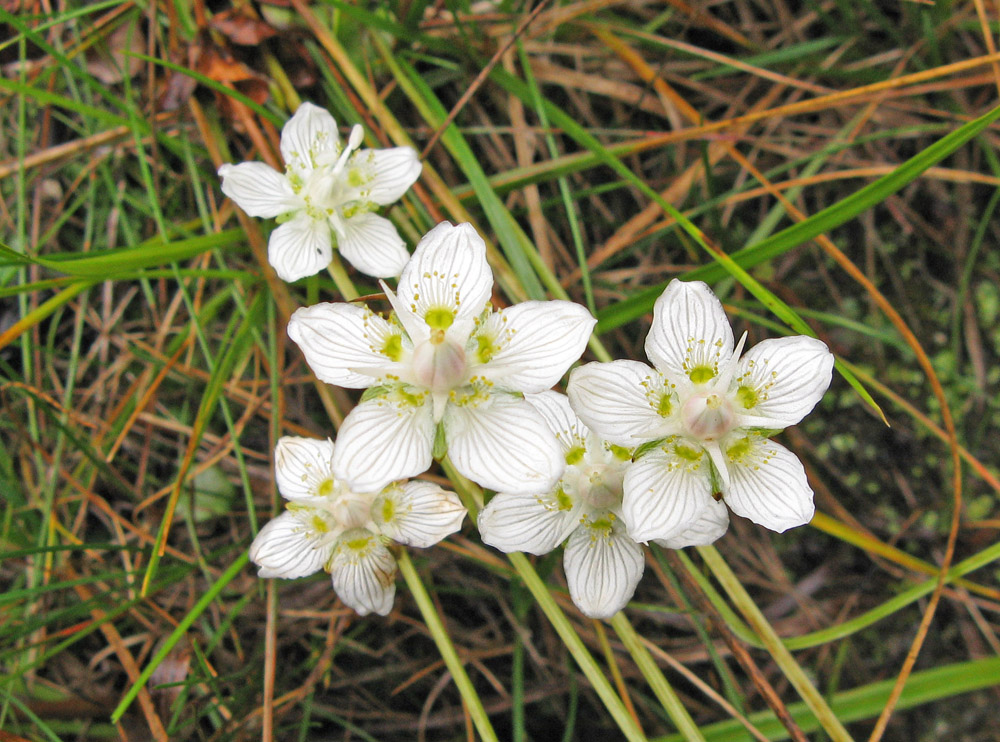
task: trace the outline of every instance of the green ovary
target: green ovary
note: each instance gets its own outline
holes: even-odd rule
[[[674,453],[679,457],[688,461],[697,461],[701,458],[702,454],[701,452],[693,448],[679,444],[678,444],[673,447]]]
[[[750,409],[758,404],[759,400],[759,397],[756,391],[752,388],[748,386],[741,386],[737,389],[736,396],[745,409]]]
[[[330,496],[333,492],[335,487],[334,482],[330,477],[321,482],[317,489],[316,494],[317,496],[324,497]]]
[[[402,344],[400,335],[392,335],[387,338],[381,351],[385,355],[393,361],[397,363],[400,359],[402,354]]]
[[[354,552],[361,552],[365,550],[369,547],[371,541],[371,537],[367,535],[345,540],[344,546]]]
[[[729,459],[733,461],[739,461],[747,455],[751,448],[751,443],[750,439],[745,437],[735,443],[726,450],[726,454]]]
[[[493,357],[495,353],[499,351],[499,347],[494,344],[489,336],[485,334],[480,334],[476,336],[476,345],[475,356],[478,363],[484,364],[489,362]]]
[[[318,534],[323,534],[328,532],[329,528],[327,523],[320,515],[313,515],[311,524],[314,532]]]
[[[561,511],[567,511],[572,510],[573,506],[572,498],[566,493],[562,487],[559,487],[555,494],[558,509]]]
[[[452,325],[455,316],[453,310],[446,308],[434,308],[427,311],[425,315],[425,320],[427,324],[431,329],[445,331]]]
[[[587,524],[589,529],[597,535],[598,534],[605,537],[611,534],[613,530],[613,516],[609,514]]]
[[[616,458],[621,461],[629,461],[632,457],[632,452],[630,449],[612,444],[608,444],[608,448],[615,457]]]
[[[656,409],[658,414],[663,417],[667,417],[671,414],[673,405],[672,404],[670,395],[667,393],[663,393],[660,397]]]
[[[715,377],[716,373],[712,367],[706,366],[699,366],[689,371],[689,377],[691,381],[697,384],[705,383]]]
[[[381,518],[383,523],[391,523],[396,514],[396,510],[395,503],[390,499],[386,498],[382,503],[381,510]]]
[[[580,462],[585,454],[585,447],[577,445],[565,453],[565,460],[567,465],[574,465]]]

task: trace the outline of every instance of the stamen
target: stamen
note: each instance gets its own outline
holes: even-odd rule
[[[732,380],[738,368],[738,362],[748,336],[748,331],[744,331],[735,349],[730,361],[722,370],[719,377],[713,387],[723,393],[727,391]]]
[[[343,170],[351,154],[359,147],[363,140],[364,133],[361,125],[356,124],[353,128],[345,145],[339,157],[332,170],[333,175],[339,175]]]
[[[387,285],[384,280],[379,279],[379,284],[383,290],[398,319],[409,336],[412,341],[417,342],[428,333],[420,331],[422,323],[406,308],[391,289]]]
[[[717,441],[702,441],[702,446],[709,456],[719,477],[723,490],[724,495],[730,488],[730,478],[726,458]]]

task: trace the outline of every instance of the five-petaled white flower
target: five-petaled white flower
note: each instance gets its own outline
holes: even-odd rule
[[[281,131],[280,149],[287,169],[283,175],[262,162],[223,164],[219,169],[223,192],[252,217],[279,217],[280,225],[270,235],[267,259],[282,279],[289,282],[318,273],[330,264],[334,243],[346,260],[363,273],[378,277],[397,277],[409,257],[404,243],[391,221],[372,213],[376,206],[389,204],[399,199],[418,178],[422,168],[415,150],[406,146],[380,150],[358,149],[364,136],[359,124],[354,127],[346,143],[342,145],[332,114],[310,103],[303,103]]]
[[[483,542],[506,552],[523,551],[538,555],[547,553],[569,538],[564,553],[564,565],[571,597],[581,611],[591,618],[609,618],[622,609],[632,596],[643,573],[642,547],[628,535],[622,520],[622,485],[632,457],[632,450],[603,441],[585,426],[573,412],[566,397],[553,391],[525,396],[545,419],[560,445],[566,462],[566,470],[554,489],[538,494],[499,493],[480,512],[478,523]],[[723,534],[729,525],[725,505],[713,502],[673,538],[656,541],[669,549],[711,543]]]
[[[455,494],[426,481],[395,482],[379,491],[356,492],[334,477],[332,463],[335,447],[332,441],[283,436],[275,449],[275,473],[280,494],[289,501],[286,511],[263,527],[250,547],[250,558],[260,567],[260,577],[298,578],[324,569],[331,574],[334,589],[342,601],[363,616],[371,612],[386,616],[391,609],[395,592],[396,561],[386,546],[391,540],[408,546],[429,547],[459,529],[466,512]]]
[[[423,237],[399,278],[398,295],[382,284],[394,311],[388,320],[363,306],[339,303],[300,308],[291,318],[287,334],[301,347],[311,368],[322,381],[348,388],[369,388],[360,402],[346,417],[339,431],[333,471],[356,489],[374,490],[388,482],[426,471],[435,455],[447,453],[459,472],[487,488],[510,492],[547,491],[561,475],[564,463],[557,444],[539,413],[521,395],[550,389],[582,352],[595,322],[584,307],[567,301],[528,301],[496,312],[489,304],[494,279],[485,258],[485,244],[471,225],[442,223]]]
[[[814,513],[813,498],[802,464],[792,452],[767,438],[772,433],[799,422],[816,404],[830,384],[834,359],[824,343],[807,335],[765,340],[740,357],[746,333],[734,351],[734,336],[720,301],[705,283],[674,280],[657,300],[645,350],[656,369],[631,359],[589,364],[573,371],[567,392],[574,410],[599,435],[620,446],[640,446],[636,462],[628,469],[624,481],[623,516],[631,536],[639,541],[672,538],[714,503],[713,493],[720,493],[733,512],[778,532],[807,523]]]

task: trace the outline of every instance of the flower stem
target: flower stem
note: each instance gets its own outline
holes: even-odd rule
[[[332,259],[327,268],[344,301],[350,302],[358,298],[359,294],[348,275],[338,252],[334,251],[332,255]]]
[[[646,737],[634,718],[630,715],[621,699],[615,692],[579,636],[556,602],[528,559],[521,553],[510,553],[507,557],[559,635],[564,644],[622,731],[629,742],[646,742]],[[441,461],[442,467],[449,478],[473,521],[477,519],[479,511],[483,506],[482,490],[458,473],[446,455]]]
[[[559,635],[562,641],[629,742],[645,742],[646,738],[643,732],[636,722],[629,714],[624,705],[570,623],[566,616],[556,603],[548,589],[524,554],[517,552],[507,555],[510,561]]]
[[[705,738],[674,691],[663,673],[646,648],[623,612],[619,611],[610,622],[661,704],[683,737],[690,742],[705,742]]]
[[[437,611],[405,548],[400,551],[397,561],[403,577],[416,601],[425,622],[451,675],[483,742],[499,742],[480,699],[471,682]]]
[[[761,639],[765,647],[820,723],[833,742],[851,742],[852,738],[822,696],[816,689],[776,633],[717,550],[712,546],[699,546],[698,551],[707,565],[751,627]]]

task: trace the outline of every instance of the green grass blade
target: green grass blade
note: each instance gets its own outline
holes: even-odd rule
[[[143,670],[137,680],[126,692],[112,713],[111,720],[117,723],[156,669],[184,636],[191,626],[221,592],[240,572],[247,564],[249,560],[248,552],[244,551],[236,559],[204,594],[178,624],[172,633],[168,636]]]
[[[860,189],[837,203],[770,237],[733,253],[731,259],[742,268],[746,269],[775,258],[813,238],[845,223],[892,195],[979,134],[991,124],[1000,119],[1000,106],[948,134],[901,165],[891,173]],[[606,308],[599,313],[596,332],[600,334],[625,324],[650,311],[656,299],[665,287],[665,283],[644,290],[626,300]],[[727,274],[719,265],[705,265],[690,272],[683,277],[689,280],[717,281]]]
[[[962,694],[1000,684],[1000,658],[990,658],[946,665],[913,673],[908,679],[896,708],[901,711],[928,703],[956,697]],[[895,680],[885,680],[838,693],[831,700],[831,708],[844,723],[869,719],[878,715],[888,699]],[[704,726],[700,728],[707,742],[727,742],[734,739],[742,739],[745,732],[742,725],[736,719]],[[778,741],[789,738],[787,730],[771,711],[750,714],[749,721],[770,740]],[[788,711],[799,727],[806,733],[818,732],[821,726],[815,716],[804,703],[788,705]],[[684,738],[678,734],[657,738],[654,742],[684,742]]]

